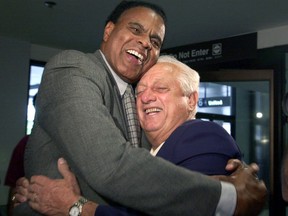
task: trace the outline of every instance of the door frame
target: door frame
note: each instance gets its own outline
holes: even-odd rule
[[[276,123],[275,112],[275,105],[274,70],[267,69],[267,70],[241,69],[222,69],[215,71],[207,71],[199,72],[200,78],[200,82],[226,82],[233,81],[237,82],[246,81],[269,81],[269,92],[270,112],[269,110],[270,120],[269,124],[270,130],[269,134],[271,142],[270,147],[270,162],[269,166],[270,176],[270,184],[268,185],[266,184],[268,190],[269,196],[269,215],[274,215],[275,211],[279,216],[281,215],[285,215],[285,205],[281,205],[276,201],[282,199],[282,195],[277,188],[280,185],[277,185],[277,177],[280,178],[279,172],[275,171],[275,167],[282,166],[279,163],[279,158],[277,161],[277,154],[278,150],[275,144],[279,138],[275,139],[277,134],[275,130]],[[279,214],[279,209],[282,214]],[[280,206],[281,210],[279,208]]]

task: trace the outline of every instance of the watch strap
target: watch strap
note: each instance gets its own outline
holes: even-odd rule
[[[76,202],[70,207],[69,214],[70,216],[70,210],[74,207],[78,207],[79,211],[79,212],[78,216],[81,216],[83,205],[89,201],[85,198],[81,196],[77,202]]]
[[[85,198],[81,196],[77,202],[80,204],[78,205],[82,205],[82,206],[89,201]]]

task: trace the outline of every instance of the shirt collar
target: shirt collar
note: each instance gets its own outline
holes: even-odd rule
[[[129,84],[124,81],[116,74],[107,61],[105,56],[104,55],[100,49],[100,52],[104,60],[112,74],[112,75],[115,80],[117,84],[117,86],[119,90],[121,96],[123,96],[124,93],[128,85]]]
[[[159,151],[165,142],[164,142],[158,146],[154,151],[152,147],[150,150],[150,153],[152,156],[156,156]]]

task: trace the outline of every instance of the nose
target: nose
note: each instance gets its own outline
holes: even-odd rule
[[[149,37],[145,35],[145,36],[140,37],[138,42],[146,49],[150,50],[152,47],[152,45],[150,41],[150,37]]]
[[[139,100],[144,104],[148,104],[152,102],[156,101],[156,96],[153,91],[154,90],[147,89],[145,90],[141,93],[141,94],[137,96],[137,100]]]

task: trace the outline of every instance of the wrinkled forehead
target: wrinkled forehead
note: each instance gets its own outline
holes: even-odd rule
[[[179,72],[179,68],[174,64],[169,62],[158,62],[149,70],[147,71],[148,75],[151,74],[159,75],[165,77],[174,76]]]
[[[179,71],[177,67],[174,64],[166,62],[158,62],[147,71],[144,75],[139,82],[139,83],[143,83],[146,82],[151,83],[160,80],[171,80],[171,79],[176,81],[176,77]]]

